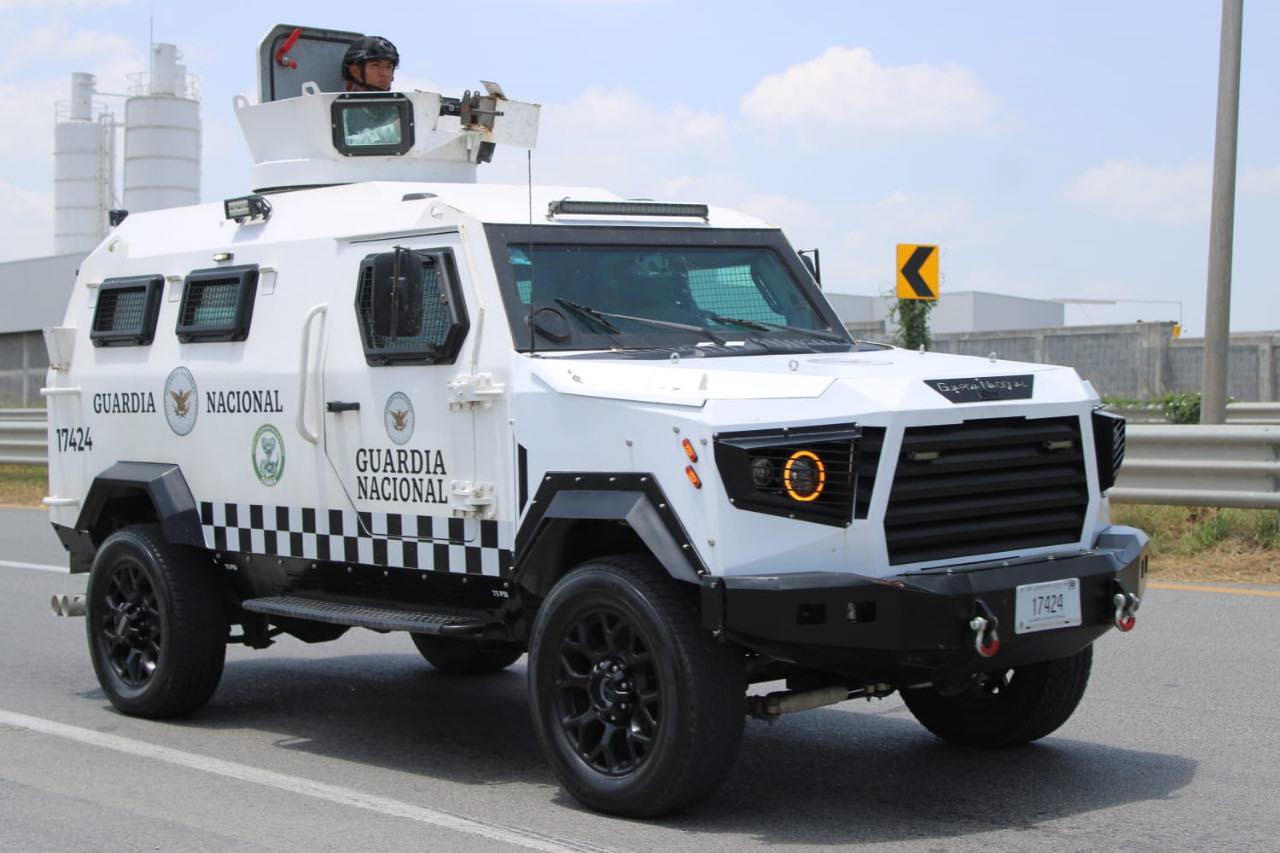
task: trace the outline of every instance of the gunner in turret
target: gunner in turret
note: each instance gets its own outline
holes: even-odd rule
[[[351,44],[342,60],[342,75],[347,84],[347,91],[389,91],[394,78],[394,71],[398,67],[399,59],[398,51],[389,40],[376,36],[366,36]]]

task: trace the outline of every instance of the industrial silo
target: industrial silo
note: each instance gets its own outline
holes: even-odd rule
[[[148,74],[133,75],[134,87],[125,107],[123,207],[132,213],[199,203],[201,153],[199,104],[194,75],[188,75],[175,46],[168,44],[152,44],[152,70]]]
[[[55,129],[54,198],[54,254],[88,253],[105,237],[108,228],[107,213],[114,201],[115,142],[113,116],[104,111],[95,116],[93,101],[95,86],[94,74],[72,73],[71,102],[57,104]]]

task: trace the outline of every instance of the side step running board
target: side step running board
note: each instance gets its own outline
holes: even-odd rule
[[[488,622],[481,612],[452,609],[410,609],[389,604],[378,604],[357,600],[299,595],[282,595],[245,600],[242,604],[243,609],[255,613],[386,631],[407,631],[416,633],[442,635],[461,635],[479,633]]]

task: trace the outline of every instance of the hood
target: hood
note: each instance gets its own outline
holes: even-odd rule
[[[820,397],[837,384],[888,407],[905,401],[907,397],[927,399],[943,406],[955,402],[925,383],[929,380],[966,380],[1031,375],[1036,398],[1049,391],[1056,400],[1087,395],[1086,387],[1072,368],[956,355],[892,349],[863,352],[700,358],[659,361],[638,361],[618,359],[547,358],[536,360],[531,371],[536,381],[561,394],[693,407],[720,400],[811,399]]]

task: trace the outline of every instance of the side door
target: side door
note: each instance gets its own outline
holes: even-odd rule
[[[466,572],[469,552],[479,536],[479,522],[451,510],[451,494],[456,483],[471,481],[475,465],[474,414],[468,409],[451,410],[449,385],[470,332],[466,299],[457,265],[462,250],[456,233],[342,247],[338,262],[351,272],[350,302],[339,297],[329,311],[323,378],[325,454],[340,481],[351,511],[331,518],[331,523],[359,528],[343,544],[349,553],[331,558],[407,568]],[[381,310],[384,326],[378,328],[375,314]],[[420,278],[418,291],[405,283]],[[394,277],[398,289],[386,286]]]

